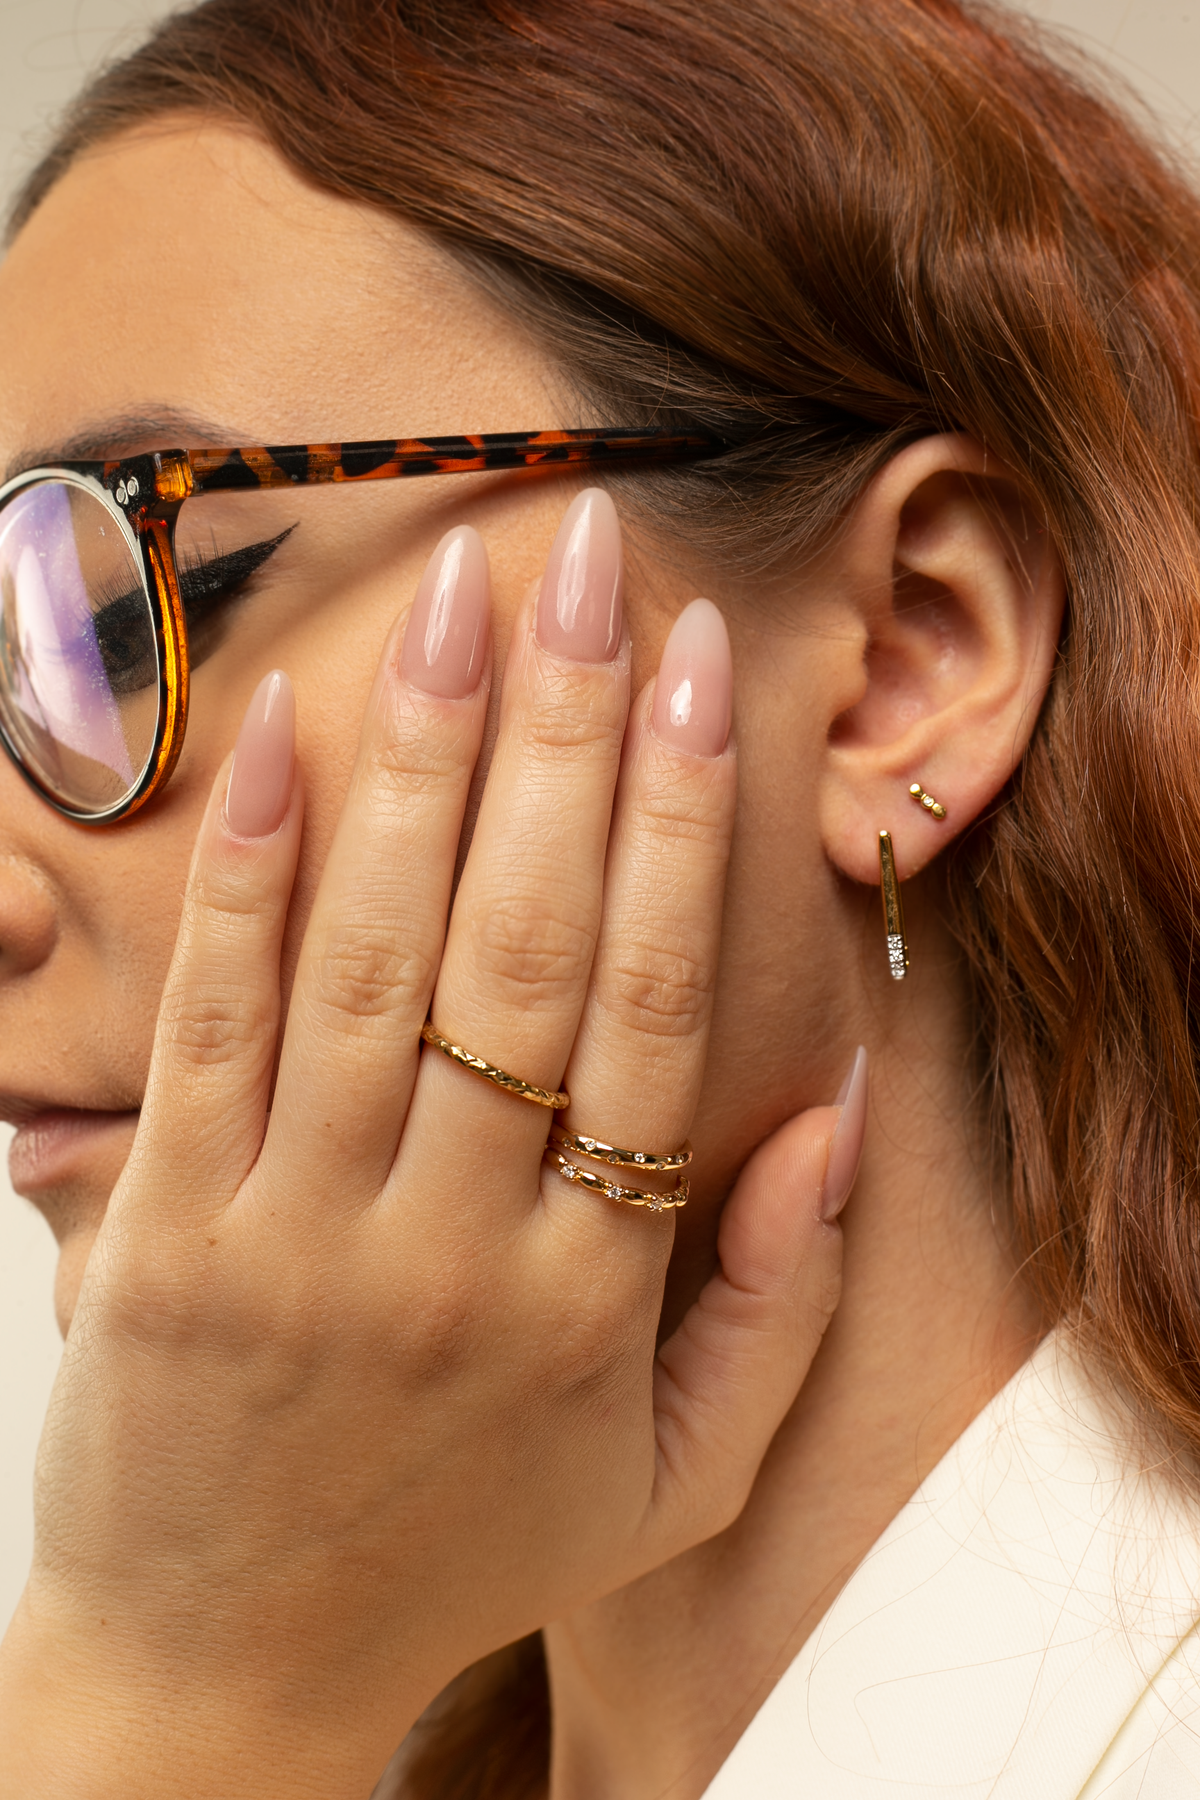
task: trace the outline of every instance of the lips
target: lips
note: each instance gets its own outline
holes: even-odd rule
[[[8,1109],[10,1120],[18,1126],[9,1150],[9,1173],[13,1188],[28,1199],[82,1172],[85,1161],[99,1149],[114,1130],[128,1131],[137,1124],[137,1112],[50,1108],[32,1112],[21,1109],[23,1116],[12,1117],[16,1109]]]

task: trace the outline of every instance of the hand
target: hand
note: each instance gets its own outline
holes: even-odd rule
[[[610,655],[594,614],[563,624],[549,599],[517,620],[505,676],[499,736],[462,881],[450,911],[455,856],[486,709],[486,555],[473,532],[438,547],[450,621],[439,657],[425,581],[405,650],[397,630],[380,663],[349,796],[308,925],[280,1044],[279,952],[302,828],[287,679],[262,684],[199,834],[137,1137],[89,1265],[39,1454],[35,1568],[0,1662],[0,1787],[10,1800],[67,1795],[365,1796],[409,1724],[450,1677],[476,1657],[627,1581],[721,1529],[738,1513],[763,1453],[808,1366],[836,1295],[841,1236],[818,1215],[836,1108],[804,1115],[739,1185],[723,1216],[720,1271],[656,1360],[655,1337],[674,1214],[630,1207],[573,1186],[542,1162],[551,1115],[420,1046],[422,1021],[535,1084],[570,1089],[568,1126],[637,1147],[673,1148],[687,1136],[704,1061],[735,786],[727,638],[708,602],[686,610],[628,723],[629,645]],[[615,514],[596,494],[577,501],[566,524],[597,562],[619,569]]]

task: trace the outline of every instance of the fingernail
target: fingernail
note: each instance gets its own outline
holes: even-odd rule
[[[586,663],[603,663],[614,658],[621,638],[623,573],[620,524],[613,503],[605,491],[592,488],[579,495],[566,512],[552,546],[538,600],[535,629],[538,643],[549,652]]]
[[[295,737],[295,697],[289,678],[282,671],[273,671],[260,682],[247,710],[236,743],[225,803],[225,821],[234,836],[249,838],[265,837],[278,829],[286,813],[292,791]]]
[[[727,631],[720,610],[705,598],[692,601],[676,619],[665,645],[656,683],[652,715],[655,732],[666,743],[695,755],[715,758],[724,750],[731,726],[732,690],[732,663]]]
[[[821,1204],[821,1219],[827,1223],[837,1217],[851,1192],[857,1173],[863,1146],[867,1114],[868,1076],[867,1052],[860,1045],[836,1101],[842,1111],[830,1145]]]
[[[404,638],[400,663],[405,679],[424,692],[446,698],[464,698],[474,692],[482,676],[490,609],[489,567],[486,549],[477,531],[463,525],[446,534],[435,549],[419,583]]]

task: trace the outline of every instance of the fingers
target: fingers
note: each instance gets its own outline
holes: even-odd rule
[[[763,1457],[807,1373],[839,1296],[842,1234],[833,1223],[853,1184],[866,1125],[866,1053],[859,1050],[838,1107],[817,1108],[792,1120],[762,1146],[746,1167],[723,1213],[718,1245],[721,1266],[672,1338],[661,1349],[655,1372],[655,1408],[659,1471],[645,1546],[648,1567],[725,1528],[740,1512]]]
[[[731,720],[732,668],[728,638],[721,615],[709,601],[697,599],[679,616],[666,643],[655,687],[635,708],[617,800],[605,887],[602,931],[586,1004],[566,1076],[573,1103],[565,1121],[570,1131],[653,1152],[677,1149],[687,1135],[698,1096],[707,1045],[720,934],[722,902],[736,799],[736,764],[727,742]]]
[[[357,765],[301,948],[270,1129],[286,1156],[319,1189],[327,1178],[355,1178],[356,1192],[376,1194],[391,1167],[417,1069],[420,1028],[426,1016],[441,953],[461,823],[486,715],[490,598],[486,551],[477,533],[466,527],[450,532],[438,546],[421,583],[402,639],[397,631],[385,652],[364,723]]]
[[[436,1030],[454,1043],[542,1089],[558,1090],[578,1024],[600,926],[604,863],[628,703],[629,657],[621,636],[621,546],[617,516],[607,495],[592,489],[577,498],[563,520],[536,606],[517,619],[506,669],[499,734],[476,827],[455,902],[432,1010]],[[448,1138],[458,1145],[465,1170],[474,1144],[492,1176],[515,1155],[523,1206],[533,1204],[527,1177],[536,1171],[550,1120],[550,1111],[510,1096],[430,1050],[423,1061],[416,1107],[401,1159],[410,1166],[443,1162]]]
[[[233,1195],[261,1147],[279,1018],[279,952],[298,855],[303,807],[294,773],[295,703],[287,676],[275,671],[262,680],[247,711],[231,762],[217,775],[189,873],[176,949],[164,990],[143,1110],[130,1167],[146,1161],[156,1179],[138,1185],[143,1193],[168,1195],[174,1212],[194,1189],[205,1205],[219,1206]]]

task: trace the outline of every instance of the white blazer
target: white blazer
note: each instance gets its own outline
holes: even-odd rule
[[[872,1548],[770,1696],[707,1791],[706,1800],[1196,1800],[1200,1793],[1200,1507],[1160,1474],[1139,1468],[1115,1414],[1105,1409],[1062,1333],[1052,1335],[961,1437]]]

